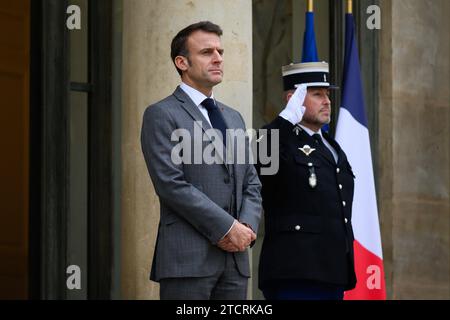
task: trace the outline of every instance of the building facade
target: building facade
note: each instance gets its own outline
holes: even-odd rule
[[[158,299],[158,285],[148,280],[159,218],[159,203],[148,175],[140,145],[141,117],[146,107],[172,93],[180,80],[170,59],[170,43],[174,35],[187,24],[210,19],[225,30],[222,39],[225,50],[225,78],[214,93],[220,100],[240,111],[248,127],[259,128],[282,110],[281,66],[300,60],[306,4],[304,0],[190,0],[70,0],[3,1],[0,8],[0,92],[3,97],[0,142],[5,155],[1,161],[1,191],[0,260],[9,262],[0,266],[0,298],[85,299]],[[446,0],[354,0],[362,72],[371,139],[382,241],[388,299],[450,299],[450,46],[449,29],[450,3]],[[342,81],[345,3],[333,0],[315,0],[316,30],[319,58],[330,62],[332,82]],[[251,252],[253,276],[249,298],[258,299],[262,297],[256,286],[259,241]],[[367,7],[377,5],[381,13],[381,29],[369,29]],[[333,133],[340,97],[333,94]]]

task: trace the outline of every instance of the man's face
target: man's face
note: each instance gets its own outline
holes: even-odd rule
[[[310,128],[317,131],[324,125],[329,123],[331,119],[331,102],[329,98],[329,89],[325,88],[313,88],[307,88],[307,94],[305,98],[304,105],[306,109],[301,123]]]
[[[183,57],[183,63],[181,68],[184,72],[182,77],[183,81],[201,91],[208,90],[222,81],[223,73],[223,50],[219,36],[215,34],[199,30],[194,32],[189,36],[187,41],[188,57]]]

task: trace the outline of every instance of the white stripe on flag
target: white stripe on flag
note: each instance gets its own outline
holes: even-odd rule
[[[356,177],[355,180],[355,189],[352,210],[352,222],[355,238],[362,245],[378,257],[382,258],[382,254],[376,197],[371,156],[370,143],[368,129],[355,120],[347,109],[341,107],[339,111],[339,118],[336,130],[336,139],[346,154]]]

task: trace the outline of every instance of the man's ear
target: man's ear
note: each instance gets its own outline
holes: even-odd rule
[[[286,95],[286,104],[288,102],[294,93],[294,91],[289,91]]]
[[[174,62],[178,69],[183,70],[181,71],[186,71],[188,68],[189,64],[187,58],[188,57],[180,56],[176,56],[174,60]]]

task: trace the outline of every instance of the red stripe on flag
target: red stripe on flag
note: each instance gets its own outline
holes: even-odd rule
[[[382,259],[371,252],[364,247],[357,241],[355,239],[354,244],[355,268],[357,280],[357,286],[352,290],[345,292],[344,300],[385,300],[386,296],[384,272],[383,263]]]

